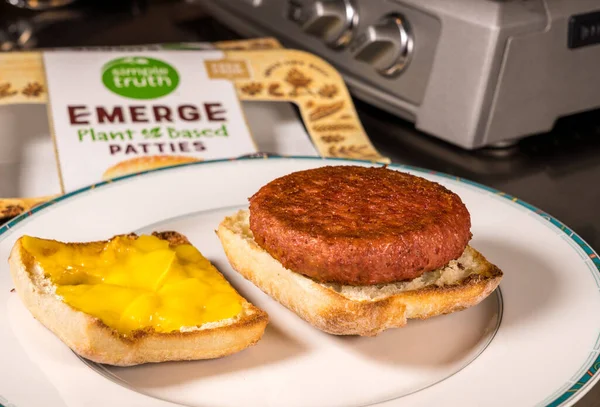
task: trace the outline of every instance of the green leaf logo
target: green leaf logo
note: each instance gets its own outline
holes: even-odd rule
[[[158,138],[162,137],[161,128],[159,127],[153,127],[155,128],[147,129],[143,129],[141,132],[145,139]]]
[[[132,56],[115,59],[104,65],[102,69],[102,81],[107,89],[116,94],[127,98],[143,100],[160,98],[169,94],[176,89],[180,81],[178,72],[170,65],[163,61],[153,58],[138,56]]]

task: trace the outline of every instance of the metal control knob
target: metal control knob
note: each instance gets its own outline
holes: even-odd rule
[[[368,63],[383,75],[392,76],[400,73],[407,67],[413,52],[413,37],[407,22],[402,16],[392,15],[383,18],[375,24],[370,26],[356,39],[351,48],[354,55],[355,59]]]
[[[342,47],[348,44],[352,37],[353,31],[358,23],[358,13],[356,8],[351,0],[322,0],[318,1],[310,1],[302,5],[301,10],[297,10],[297,21],[305,32],[320,38],[329,46],[335,48]]]

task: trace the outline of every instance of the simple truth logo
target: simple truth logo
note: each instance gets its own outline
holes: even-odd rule
[[[115,59],[105,64],[102,70],[102,81],[106,88],[112,92],[121,96],[134,99],[155,99],[168,95],[176,89],[179,83],[179,74],[172,66],[162,61],[153,58],[137,56],[135,57],[127,57]]]

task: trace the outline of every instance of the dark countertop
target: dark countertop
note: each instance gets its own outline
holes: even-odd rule
[[[412,125],[356,100],[357,109],[367,132],[377,148],[395,162],[423,167],[470,179],[514,195],[556,217],[575,231],[596,250],[600,250],[600,216],[596,211],[600,204],[600,112],[589,113],[559,121],[552,133],[529,138],[508,149],[488,149],[471,152],[459,149],[415,131]],[[25,43],[25,47],[49,47],[95,45],[132,45],[165,42],[192,41],[211,41],[235,38],[235,34],[206,16],[198,6],[172,1],[90,1],[72,11],[68,9],[50,12],[44,17],[0,3],[0,44],[4,36],[23,39],[33,17],[34,27],[43,26],[38,30],[34,28],[33,40]],[[578,403],[577,407],[600,407],[600,386],[597,386]],[[18,24],[14,24],[19,18],[24,19]]]

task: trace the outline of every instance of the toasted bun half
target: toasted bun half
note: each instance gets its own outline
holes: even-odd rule
[[[36,319],[52,332],[77,354],[94,362],[120,366],[124,366],[169,361],[211,359],[225,356],[238,352],[255,344],[261,339],[268,322],[267,314],[244,299],[242,312],[233,318],[209,323],[183,331],[160,333],[149,330],[137,331],[129,337],[125,337],[96,318],[73,308],[64,302],[54,293],[55,288],[30,253],[25,250],[20,239],[14,245],[9,258],[10,270],[17,292],[26,307]],[[167,232],[154,234],[174,245],[188,242],[186,238],[175,232]]]
[[[413,280],[381,285],[355,286],[320,283],[285,268],[254,241],[249,225],[249,211],[242,210],[222,221],[217,230],[217,234],[232,267],[264,292],[315,327],[329,334],[374,336],[387,329],[401,327],[407,324],[407,319],[425,319],[462,310],[479,303],[493,292],[501,281],[503,274],[499,268],[490,263],[478,252],[469,245],[459,258],[440,269],[428,272]]]

